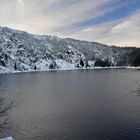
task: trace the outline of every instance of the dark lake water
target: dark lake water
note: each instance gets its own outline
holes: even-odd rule
[[[8,136],[12,136],[16,140],[140,140],[140,75],[140,71],[136,70],[114,70],[109,69],[105,70],[90,70],[46,72],[0,75],[0,86],[1,92],[5,92],[5,101],[7,102],[15,97],[19,97],[15,101],[16,103],[9,112],[8,122],[5,128],[0,130],[0,138]]]

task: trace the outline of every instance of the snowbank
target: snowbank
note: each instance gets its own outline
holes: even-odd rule
[[[7,137],[7,138],[0,139],[1,140],[15,140],[11,137]]]
[[[79,70],[94,70],[109,69],[127,69],[140,70],[140,67],[132,67],[122,66],[108,67],[95,67],[81,68],[75,68],[74,65],[68,65],[62,64],[61,68],[59,67],[56,69],[47,69],[49,68],[45,69],[46,68],[36,70],[32,70],[18,71],[11,70],[4,68],[0,67],[0,74],[10,74],[14,73],[12,74],[16,73],[20,73],[33,72],[40,72],[55,71],[64,71]],[[60,60],[58,64],[61,64],[61,62]]]

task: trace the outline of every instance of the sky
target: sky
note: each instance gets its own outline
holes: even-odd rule
[[[12,28],[26,31],[34,34],[55,35],[60,37],[69,38],[73,38],[83,40],[98,42],[111,45],[126,46],[135,46],[140,47],[140,0],[0,0],[0,26],[8,27]]]

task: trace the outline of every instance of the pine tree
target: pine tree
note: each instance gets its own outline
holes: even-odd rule
[[[82,59],[80,59],[80,64],[83,68],[84,67],[84,63]]]
[[[89,67],[88,60],[86,58],[86,68]]]
[[[14,69],[17,70],[17,65],[15,61]]]
[[[37,68],[35,64],[34,69],[35,71]]]

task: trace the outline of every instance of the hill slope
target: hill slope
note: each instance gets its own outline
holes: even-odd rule
[[[126,48],[112,47],[105,45],[93,42],[82,41],[71,39],[64,39],[52,36],[42,36],[30,34],[22,31],[15,30],[5,27],[0,27],[0,73],[4,72],[25,71],[39,70],[58,69],[71,69],[84,67],[105,66],[128,66],[139,65],[140,49],[136,48]]]

